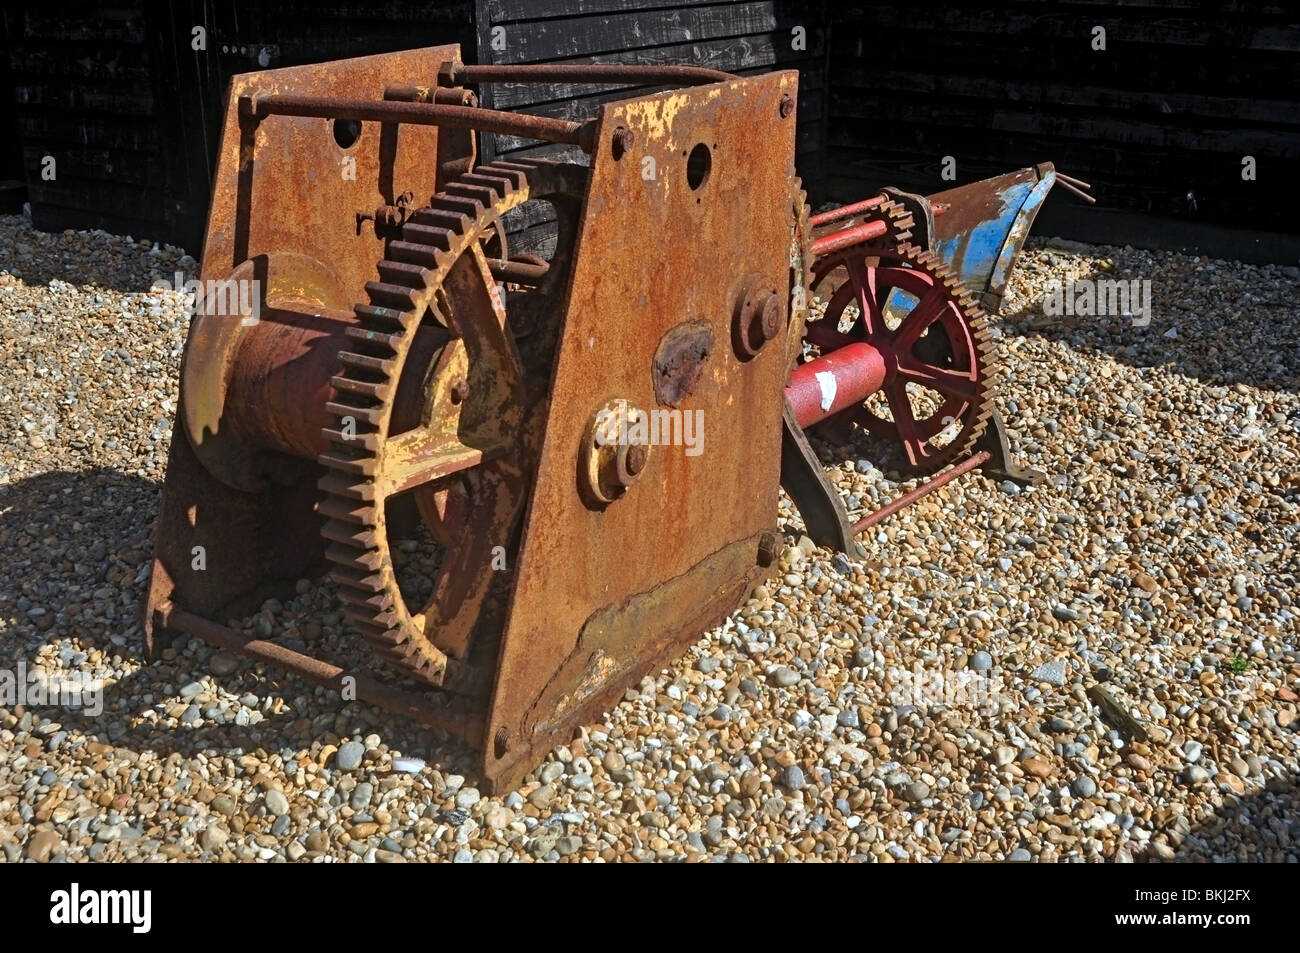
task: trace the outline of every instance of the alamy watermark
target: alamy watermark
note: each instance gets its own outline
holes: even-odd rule
[[[20,659],[15,670],[0,668],[0,707],[11,708],[17,705],[32,707],[55,706],[67,709],[80,709],[95,718],[103,712],[103,681],[81,672],[73,671],[58,675],[56,680],[41,669],[28,669],[25,661]]]
[[[688,410],[656,408],[646,411],[631,407],[625,400],[617,400],[613,406],[601,410],[597,416],[595,435],[597,443],[602,446],[622,445],[665,446],[682,446],[686,456],[693,457],[703,453],[704,433],[704,413],[702,409]]]
[[[914,660],[911,670],[901,666],[882,667],[872,666],[888,700],[893,706],[911,706],[921,710],[937,707],[953,707],[969,709],[991,716],[999,713],[1015,702],[1005,679],[999,674],[978,672],[968,669],[953,670],[947,667],[932,668],[924,666],[920,660]]]
[[[83,889],[78,882],[73,882],[68,889],[53,891],[50,896],[49,922],[56,925],[128,925],[135,934],[149,933],[151,929],[152,891],[147,889]]]
[[[173,291],[194,296],[190,309],[191,317],[198,315],[217,317],[238,317],[244,327],[254,325],[260,320],[261,308],[261,292],[260,281],[256,279],[211,279],[203,282],[195,278],[186,279],[184,273],[177,271],[174,276],[174,281],[159,279],[153,283],[152,290]]]
[[[1059,279],[1051,279],[1047,283],[1043,306],[1044,314],[1052,317],[1113,316],[1129,318],[1134,327],[1147,327],[1151,322],[1152,315],[1151,296],[1151,281],[1147,279],[1068,279],[1063,282]]]

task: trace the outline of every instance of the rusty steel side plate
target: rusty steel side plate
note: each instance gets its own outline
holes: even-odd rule
[[[549,406],[542,455],[525,529],[486,737],[484,779],[498,790],[515,782],[540,754],[581,724],[613,706],[625,689],[732,611],[767,570],[759,567],[759,539],[776,528],[781,439],[780,419],[786,370],[781,334],[750,360],[742,360],[731,347],[733,314],[751,273],[776,290],[788,285],[790,239],[795,222],[789,194],[794,168],[796,72],[788,71],[609,104],[602,112]],[[641,479],[604,508],[580,496],[577,475],[590,416],[607,400],[623,398],[640,409],[667,411],[663,387],[656,395],[655,367],[683,325],[700,342],[707,323],[714,341],[695,376],[674,363],[674,376],[684,384],[670,395],[682,413],[703,414],[703,452],[688,457],[683,446],[654,446]]]
[[[223,281],[241,267],[261,281],[260,294],[274,292],[325,308],[347,311],[367,298],[364,285],[377,277],[376,264],[384,255],[384,241],[371,222],[358,223],[357,213],[371,213],[409,190],[422,206],[434,191],[440,131],[430,126],[360,123],[352,127],[328,119],[272,115],[253,122],[247,114],[254,97],[272,94],[302,94],[382,100],[386,86],[431,79],[441,63],[458,57],[458,46],[445,46],[236,75],[229,90],[201,267],[203,283]],[[192,323],[181,382],[186,408],[180,416],[200,456],[211,468],[230,468],[227,458],[245,458],[247,451],[223,426],[226,366],[237,358],[241,337],[240,323],[225,315],[199,316]],[[273,288],[265,279],[271,270],[278,272]]]
[[[368,222],[358,232],[355,214],[389,202],[409,188],[423,204],[433,190],[438,156],[437,128],[363,123],[355,145],[341,148],[328,120],[271,116],[252,126],[240,121],[240,99],[263,92],[301,93],[382,99],[385,86],[433,81],[440,63],[459,58],[459,46],[450,45],[235,76],[229,91],[201,269],[202,281],[221,281],[250,259],[261,268],[244,268],[264,277],[271,256],[282,265],[271,291],[313,309],[344,309],[366,300],[365,283],[375,278],[384,246]],[[293,580],[323,568],[315,483],[321,472],[314,462],[304,463],[301,478],[270,482],[257,494],[232,489],[232,472],[219,479],[212,470],[230,469],[248,456],[223,417],[226,366],[237,358],[240,333],[238,318],[215,315],[193,321],[182,364],[182,386],[155,535],[155,552],[149,596],[143,612],[147,651],[156,655],[168,638],[156,628],[156,611],[170,601],[196,614],[219,619],[249,611],[268,596],[292,591]],[[345,177],[344,157],[355,160],[355,177]],[[263,321],[279,321],[275,308],[263,308]],[[309,359],[307,345],[289,359]]]

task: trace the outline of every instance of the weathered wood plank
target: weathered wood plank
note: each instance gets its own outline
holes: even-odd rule
[[[769,0],[752,2],[662,10],[651,14],[633,13],[565,20],[529,21],[505,27],[503,59],[513,62],[540,62],[592,56],[613,51],[626,51],[749,36],[783,31],[788,34],[795,21],[780,22]]]

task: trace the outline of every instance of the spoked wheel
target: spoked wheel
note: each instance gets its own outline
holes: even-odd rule
[[[970,451],[982,432],[992,411],[991,343],[986,316],[954,275],[932,254],[907,244],[891,249],[853,247],[820,260],[815,267],[814,288],[833,275],[847,277],[831,294],[822,319],[808,324],[806,338],[824,354],[852,342],[867,341],[883,354],[886,370],[884,387],[862,405],[846,413],[873,435],[900,442],[913,469],[931,473]]]
[[[391,662],[424,679],[454,691],[474,692],[478,687],[463,664],[498,562],[495,555],[510,544],[525,498],[529,457],[525,423],[529,389],[507,318],[501,289],[490,272],[491,246],[505,211],[548,194],[545,186],[564,178],[520,163],[495,163],[460,178],[410,219],[379,265],[379,280],[367,284],[370,302],[356,306],[357,325],[349,329],[350,349],[339,355],[342,366],[328,410],[336,422],[324,431],[332,446],[320,459],[331,471],[321,482],[331,572],[352,625]],[[422,522],[442,551],[423,587],[399,586],[393,543],[402,500],[412,500]]]

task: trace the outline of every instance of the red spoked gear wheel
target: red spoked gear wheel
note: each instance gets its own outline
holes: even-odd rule
[[[887,374],[879,396],[850,411],[851,419],[876,436],[900,443],[914,469],[929,473],[970,452],[983,431],[992,412],[993,375],[990,334],[986,316],[959,280],[932,254],[909,244],[883,248],[875,244],[844,249],[816,262],[814,290],[832,273],[847,276],[830,296],[822,319],[808,323],[806,338],[824,354],[853,342],[866,341],[883,355]]]

